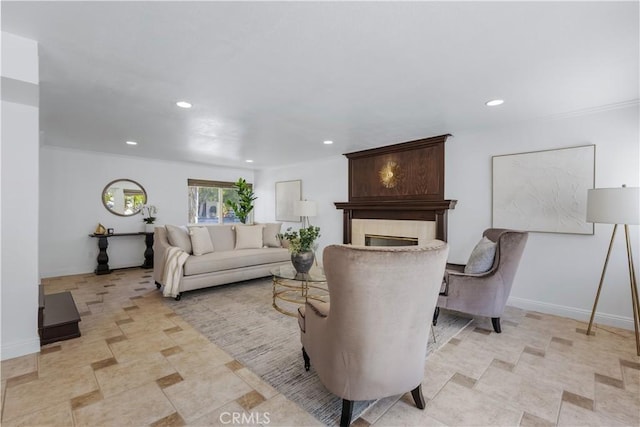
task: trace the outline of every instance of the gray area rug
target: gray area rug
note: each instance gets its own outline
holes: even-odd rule
[[[243,282],[184,293],[180,301],[165,299],[166,303],[178,314],[211,341],[223,349],[285,396],[299,405],[325,425],[339,425],[342,406],[342,400],[325,389],[312,369],[308,373],[304,369],[297,319],[280,313],[272,307],[272,288],[271,279],[257,279]],[[428,354],[443,345],[469,323],[470,319],[442,311],[434,331],[436,344],[431,334],[428,349]],[[354,402],[353,421],[357,418],[376,401]]]

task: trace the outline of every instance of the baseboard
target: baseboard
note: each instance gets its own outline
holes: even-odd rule
[[[40,352],[40,343],[39,338],[36,334],[35,338],[12,343],[3,343],[0,348],[0,359],[5,360],[30,354]]]
[[[591,311],[572,307],[548,303],[526,299],[515,297],[509,297],[507,304],[508,305],[530,311],[534,311],[566,317],[581,321],[588,322],[591,315]],[[633,318],[597,312],[595,318],[595,322],[604,325],[617,327],[629,330],[633,330]]]
[[[80,271],[76,269],[72,269],[66,268],[58,269],[47,271],[41,271],[40,276],[42,279],[47,278],[51,278],[67,276],[74,276],[88,274],[94,274],[94,267],[87,271]]]

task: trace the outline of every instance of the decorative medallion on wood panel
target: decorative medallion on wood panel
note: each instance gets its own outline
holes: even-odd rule
[[[401,170],[398,163],[390,160],[386,162],[384,166],[379,171],[380,182],[384,187],[389,188],[394,188],[402,178]]]

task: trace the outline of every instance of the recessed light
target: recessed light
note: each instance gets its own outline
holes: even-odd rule
[[[248,163],[253,163],[254,161],[255,160],[248,159],[244,161]]]
[[[496,99],[488,101],[484,104],[487,106],[498,106],[504,103],[504,100],[500,99]]]
[[[333,144],[333,141],[330,140],[326,140],[322,142],[324,143],[322,144],[329,145]]]
[[[136,145],[139,144],[135,141],[126,141],[126,144],[131,145]]]
[[[187,109],[192,107],[192,104],[188,102],[184,101],[179,101],[175,103],[178,107]]]

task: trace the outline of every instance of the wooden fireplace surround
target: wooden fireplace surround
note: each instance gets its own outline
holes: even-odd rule
[[[447,241],[447,211],[455,208],[457,200],[444,200],[444,144],[449,134],[444,135],[345,154],[348,159],[348,202],[334,202],[336,208],[343,210],[343,240],[345,244],[351,243],[352,219],[380,219],[436,221],[436,239]]]

